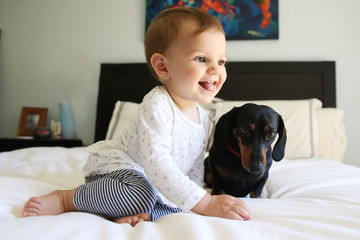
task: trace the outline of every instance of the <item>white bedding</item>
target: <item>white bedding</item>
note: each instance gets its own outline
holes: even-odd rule
[[[138,239],[207,239],[356,239],[360,239],[360,169],[355,167],[342,164],[331,160],[319,159],[284,160],[274,164],[270,171],[270,177],[260,199],[244,199],[251,209],[254,219],[250,221],[243,222],[183,213],[168,215],[153,222],[140,223],[134,228],[126,224],[116,224],[93,214],[72,212],[55,216],[46,216],[21,218],[21,209],[24,203],[32,196],[44,194],[56,189],[67,189],[75,187],[84,182],[81,171],[87,155],[83,148],[66,149],[58,147],[50,148],[32,148],[0,153],[0,239]]]

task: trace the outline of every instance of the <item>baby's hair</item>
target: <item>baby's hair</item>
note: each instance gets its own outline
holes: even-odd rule
[[[152,75],[157,79],[157,76],[151,64],[150,60],[153,54],[156,53],[165,54],[168,49],[170,45],[177,37],[183,26],[186,22],[190,22],[196,26],[196,29],[193,34],[196,35],[211,29],[222,32],[225,36],[225,33],[221,24],[216,17],[204,12],[197,8],[191,7],[175,7],[177,8],[172,8],[161,11],[151,22],[146,33],[144,44],[146,59],[149,68]]]

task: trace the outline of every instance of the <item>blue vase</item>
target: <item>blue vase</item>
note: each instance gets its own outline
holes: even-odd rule
[[[76,138],[75,129],[75,123],[72,111],[71,106],[69,101],[59,102],[60,114],[61,131],[62,139],[74,139]]]

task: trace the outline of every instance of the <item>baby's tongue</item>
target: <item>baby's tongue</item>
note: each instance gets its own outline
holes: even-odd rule
[[[205,82],[200,82],[199,84],[205,89],[209,91],[211,91],[215,90],[215,85],[213,83]]]

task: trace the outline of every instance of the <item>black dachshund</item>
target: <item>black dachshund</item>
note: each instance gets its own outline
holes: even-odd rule
[[[284,157],[286,140],[286,130],[281,116],[270,107],[253,104],[246,104],[240,107],[235,107],[230,111],[222,116],[216,125],[213,145],[211,147],[208,158],[205,161],[205,181],[209,187],[212,187],[212,194],[216,195],[224,193],[237,197],[245,197],[250,193],[250,197],[258,197],[261,193],[268,176],[268,172],[272,164],[272,159],[279,161]],[[275,139],[278,133],[279,136],[272,152],[271,145]]]

